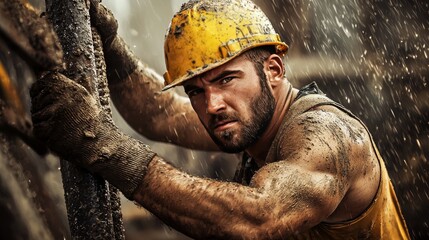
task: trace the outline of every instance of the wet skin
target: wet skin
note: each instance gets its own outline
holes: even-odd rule
[[[316,108],[297,117],[280,140],[279,158],[272,162],[265,162],[265,158],[271,143],[298,90],[288,91],[290,84],[283,76],[284,70],[281,58],[273,53],[264,64],[269,90],[276,102],[273,115],[265,130],[257,140],[246,145],[244,150],[254,158],[261,169],[253,176],[250,186],[246,186],[191,176],[171,166],[158,156],[150,164],[143,182],[134,195],[134,199],[144,207],[175,228],[195,238],[202,239],[280,239],[297,232],[304,231],[322,222],[338,222],[353,219],[365,210],[371,203],[377,190],[379,181],[379,166],[368,135],[363,126],[343,112],[333,107],[327,106]],[[192,106],[201,122],[211,134],[221,144],[236,146],[242,145],[245,125],[253,120],[253,110],[250,106],[255,97],[260,96],[261,88],[255,69],[248,59],[241,57],[210,71],[199,78],[190,80],[184,87],[190,97]],[[224,111],[228,117],[220,120],[212,116]],[[190,111],[182,102],[172,108]],[[212,146],[206,135],[202,134],[200,140],[209,141],[205,146]],[[201,127],[199,123],[188,126],[189,130]],[[188,116],[196,116],[185,111]]]
[[[235,153],[241,152],[258,139],[266,129],[273,115],[275,104],[275,100],[271,93],[266,85],[261,86],[260,80],[266,82],[266,78],[261,79],[252,72],[254,66],[252,62],[232,61],[230,64],[220,67],[201,76],[188,81],[184,84],[184,88],[191,101],[192,106],[209,134],[222,151]]]

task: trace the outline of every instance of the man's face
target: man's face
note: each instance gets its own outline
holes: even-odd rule
[[[252,62],[245,57],[241,56],[233,60],[198,77],[185,82],[184,86],[185,90],[189,97],[192,105],[206,129],[214,141],[223,151],[233,153],[242,151],[251,145],[262,135],[269,123],[273,115],[275,106],[275,100],[268,88],[268,84],[263,73],[258,74]]]

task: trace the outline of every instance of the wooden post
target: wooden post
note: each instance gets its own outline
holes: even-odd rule
[[[92,175],[88,172],[68,162],[61,160],[61,169],[66,203],[71,234],[73,239],[124,239],[122,223],[120,211],[120,204],[117,190],[112,190],[112,188],[104,179]],[[106,88],[103,84],[104,80],[100,82],[96,73],[102,74],[97,69],[96,63],[97,59],[94,53],[94,48],[93,35],[91,29],[89,11],[89,1],[81,0],[46,0],[46,8],[48,17],[53,25],[62,45],[64,52],[64,61],[66,65],[65,75],[76,81],[83,86],[98,99],[104,110],[109,110],[104,100],[108,91],[103,94],[103,99],[100,101],[98,90],[101,84],[101,88]],[[104,62],[104,58],[100,61]]]

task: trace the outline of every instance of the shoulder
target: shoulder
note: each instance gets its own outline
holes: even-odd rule
[[[344,197],[336,212],[331,216],[333,220],[343,220],[348,218],[345,216],[357,216],[369,206],[378,189],[380,166],[368,132],[363,123],[346,112],[334,106],[324,105],[299,114],[282,130],[278,145],[277,154],[277,159],[285,164],[294,164],[302,166],[313,172],[320,172],[332,176],[337,183],[337,190],[343,192]],[[355,210],[343,210],[343,206],[355,206]]]
[[[370,136],[362,122],[345,110],[341,109],[334,105],[319,105],[321,106],[312,107],[302,113],[296,114],[289,119],[284,126],[280,127],[279,138],[280,147],[288,152],[295,151],[302,148],[308,144],[319,142],[325,144],[330,150],[333,147],[342,147],[351,150],[350,147],[363,148],[370,147]]]
[[[326,172],[332,174],[334,174],[348,182],[352,183],[363,171],[364,165],[370,165],[374,163],[375,155],[373,151],[369,134],[363,124],[357,119],[353,117],[348,113],[339,109],[335,106],[327,105],[323,105],[311,109],[302,113],[298,114],[292,119],[280,130],[278,142],[276,148],[276,161],[280,161],[285,160],[290,163],[306,164],[309,169]]]
[[[275,176],[284,176],[285,179],[290,178],[290,182],[284,185],[292,192],[296,191],[305,196],[317,196],[317,201],[321,201],[328,206],[320,216],[324,215],[323,221],[344,221],[355,217],[362,213],[370,204],[378,188],[379,164],[371,138],[363,123],[346,110],[325,97],[320,97],[314,101],[315,98],[308,97],[305,101],[299,101],[294,104],[304,103],[299,106],[293,106],[279,131],[270,151],[271,162],[260,169],[252,180],[255,185],[266,182]],[[296,189],[290,186],[294,186],[291,182],[295,183]]]

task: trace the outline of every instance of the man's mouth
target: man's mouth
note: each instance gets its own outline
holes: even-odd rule
[[[224,120],[222,121],[216,122],[213,127],[214,131],[223,131],[231,127],[238,122],[235,120]]]

